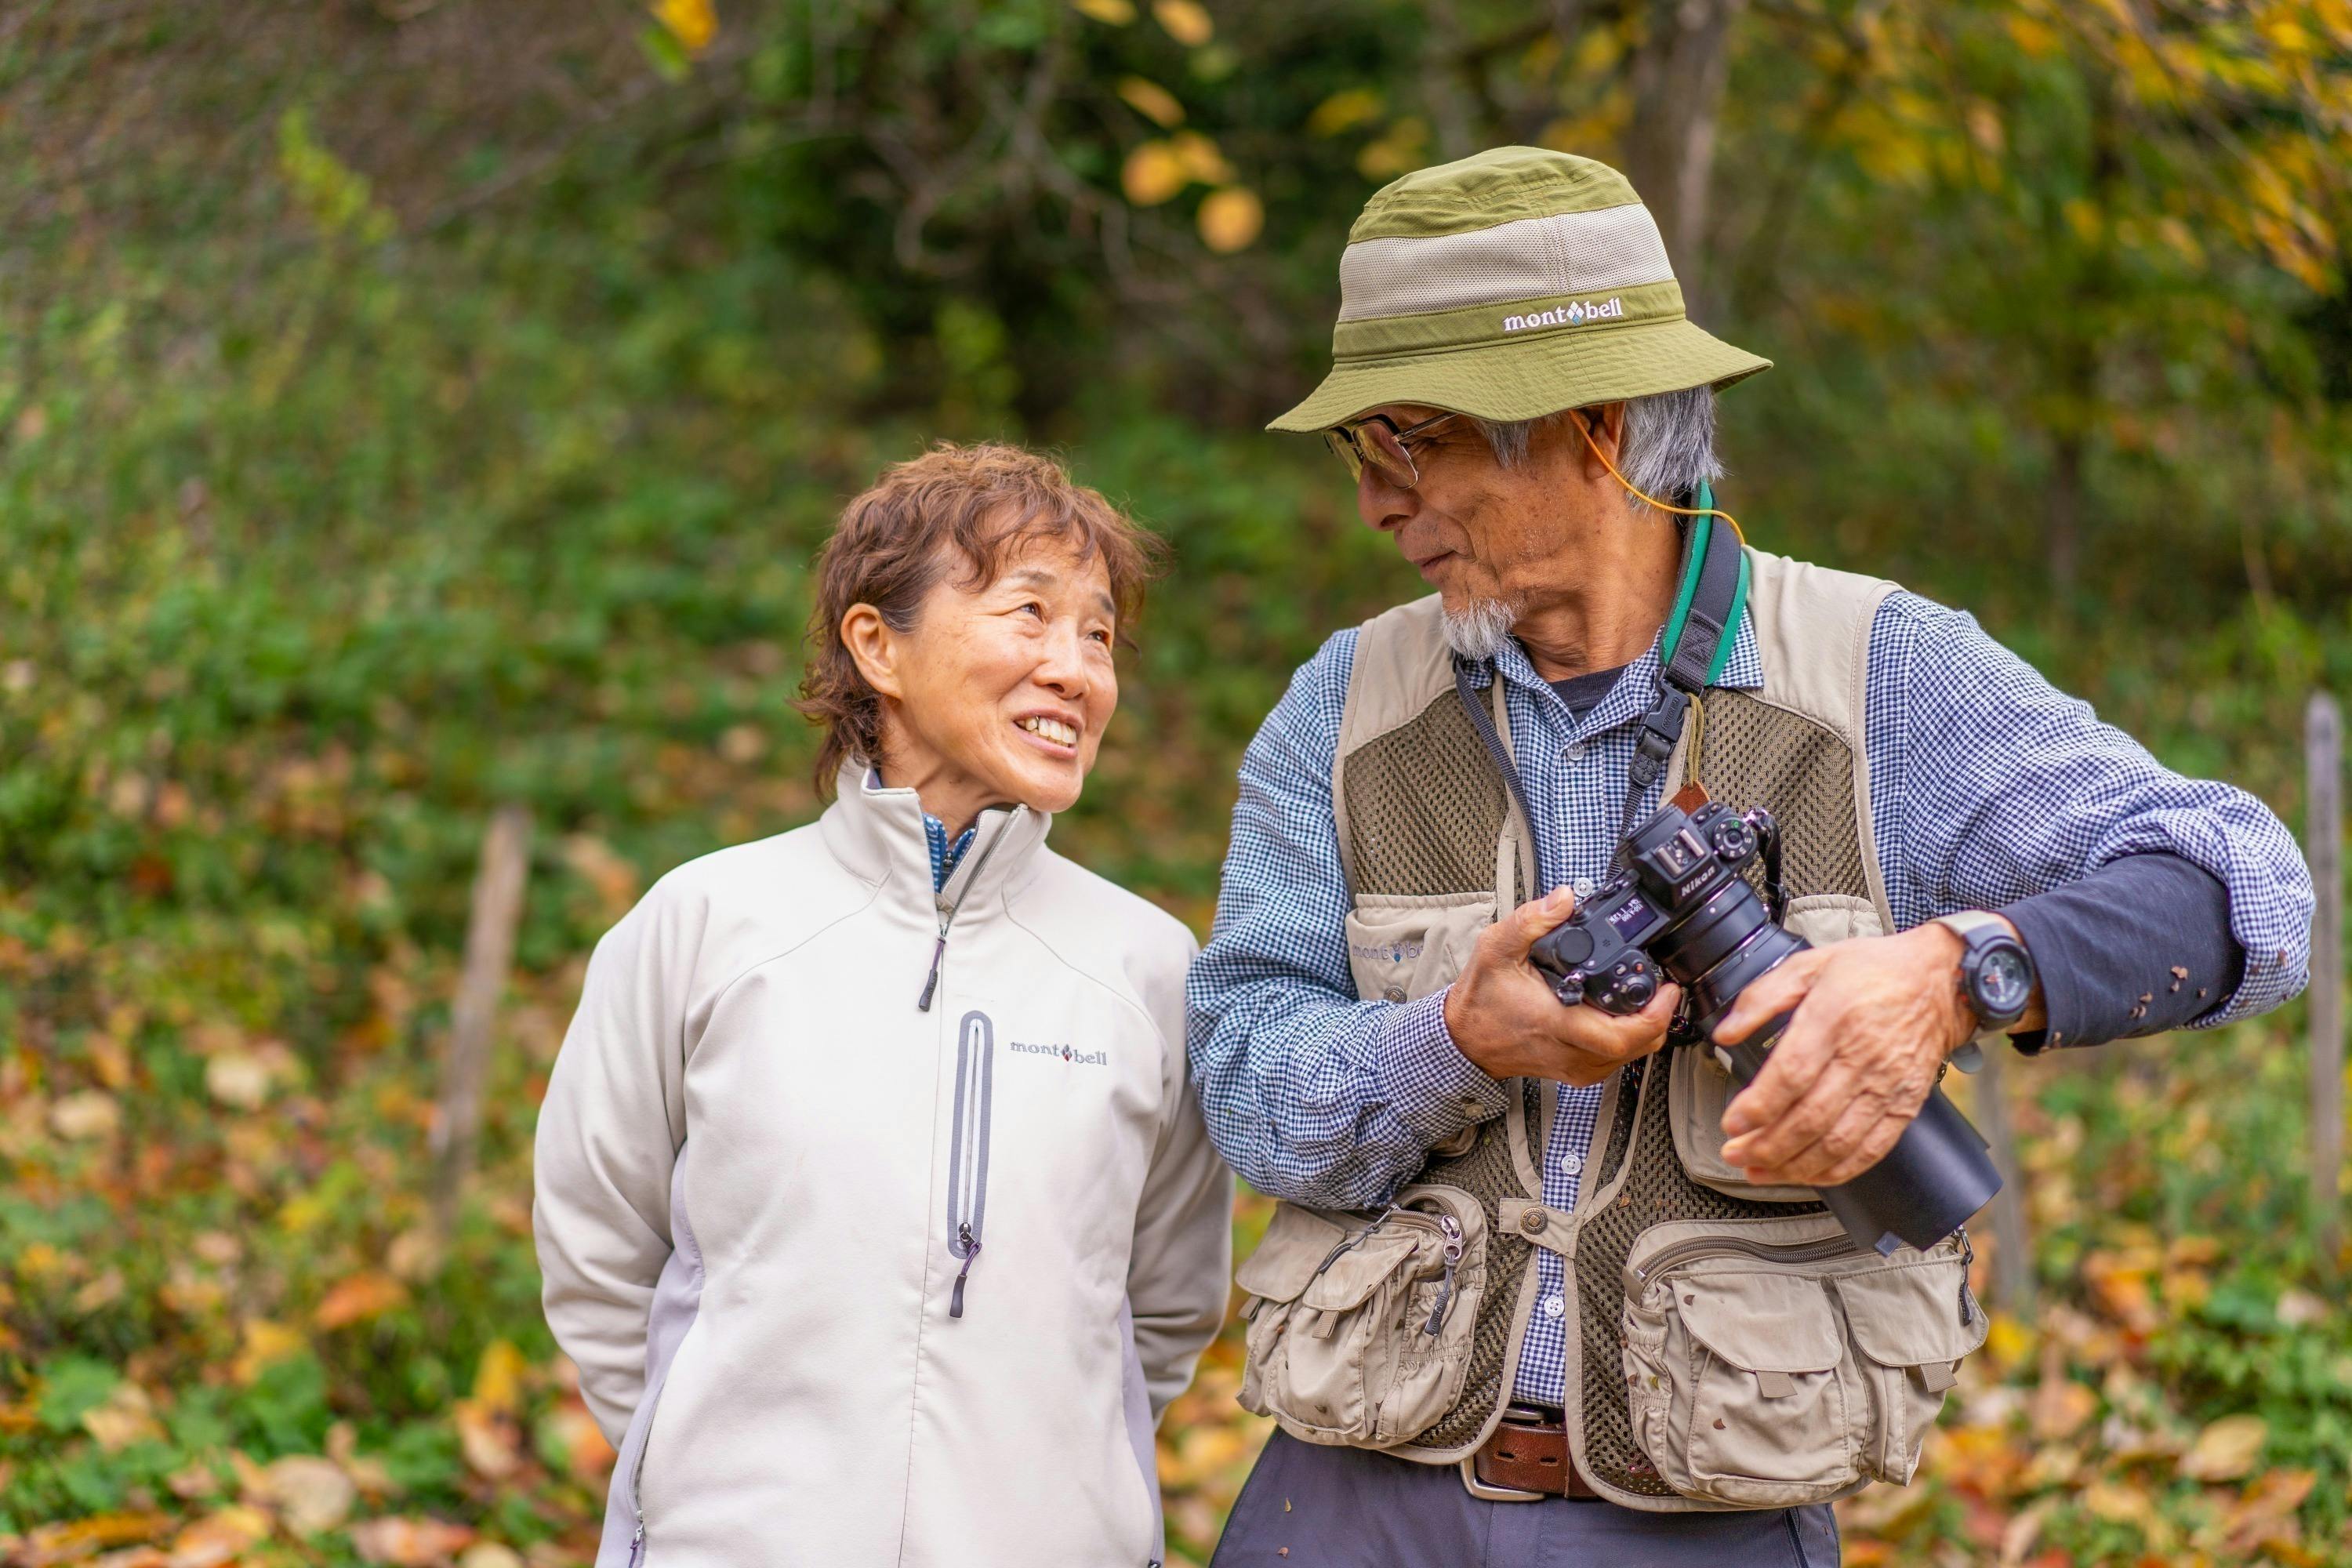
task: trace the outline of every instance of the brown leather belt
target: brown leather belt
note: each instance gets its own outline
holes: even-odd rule
[[[1554,1497],[1595,1500],[1601,1496],[1573,1466],[1564,1423],[1555,1413],[1515,1404],[1507,1408],[1491,1436],[1462,1464],[1465,1483],[1472,1494],[1490,1500],[1534,1501]]]

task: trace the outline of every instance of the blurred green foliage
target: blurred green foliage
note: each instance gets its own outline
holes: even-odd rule
[[[587,947],[655,874],[704,850],[808,820],[810,738],[792,711],[809,561],[842,498],[931,437],[1001,435],[1050,446],[1171,540],[1177,565],[1149,607],[1098,772],[1055,843],[1207,929],[1240,746],[1321,637],[1418,590],[1318,447],[1254,429],[1318,373],[1346,223],[1381,178],[1486,141],[1538,139],[1609,156],[1630,130],[1650,7],[1307,3],[1283,8],[934,0],[625,13],[447,0],[273,10],[33,1],[0,18],[0,1524],[19,1561],[268,1563],[583,1561],[608,1462],[539,1320],[528,1217],[530,1126]],[[2299,809],[2296,715],[2313,684],[2352,687],[2343,99],[2352,26],[2339,4],[2154,6],[1796,0],[1752,8],[1735,28],[1699,300],[1708,323],[1780,363],[1726,400],[1731,502],[1763,545],[1885,574],[1957,603],[2171,761]],[[2062,1561],[2339,1559],[2352,1427],[2352,1328],[2299,1223],[2302,1114],[2293,1008],[2272,1022],[2017,1070],[2049,1310],[1997,1335],[1930,1479],[1849,1520],[1855,1562],[2018,1547]],[[483,823],[505,801],[533,807],[537,850],[476,1186],[453,1235],[433,1233],[424,1195],[435,1069]],[[1236,1418],[1226,1342],[1162,1435],[1177,1544],[1202,1557],[1262,1428]],[[2260,1462],[2226,1475],[2187,1457],[2225,1415],[2261,1418]]]

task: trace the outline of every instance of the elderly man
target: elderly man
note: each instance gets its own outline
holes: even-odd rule
[[[1746,549],[1712,502],[1716,390],[1769,367],[1689,323],[1656,227],[1622,176],[1588,159],[1511,147],[1406,176],[1374,195],[1349,236],[1331,375],[1274,428],[1323,432],[1354,475],[1362,520],[1390,536],[1435,593],[1329,638],[1247,749],[1214,932],[1189,981],[1191,1066],[1213,1138],[1244,1177],[1286,1202],[1239,1279],[1251,1300],[1245,1403],[1280,1424],[1234,1510],[1218,1563],[1439,1565],[1596,1563],[1834,1563],[1832,1501],[1876,1480],[1906,1481],[1959,1360],[1982,1342],[1964,1230],[1925,1248],[1856,1246],[1816,1197],[1880,1161],[1919,1111],[1949,1058],[2005,1034],[2025,1053],[2244,1018],[2294,994],[2307,960],[2309,877],[2281,823],[2242,791],[2173,774],[1957,613],[1880,582]],[[1794,1008],[1761,1073],[1739,1090],[1708,1050],[1660,1050],[1681,998],[1671,984],[1634,1016],[1561,1004],[1528,951],[1612,873],[1624,829],[1694,783],[1736,809],[1767,806],[1784,827],[1783,922],[1816,944],[1752,984],[1715,1035],[1733,1042]]]

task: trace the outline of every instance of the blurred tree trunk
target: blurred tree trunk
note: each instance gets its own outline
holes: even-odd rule
[[[1729,65],[1729,34],[1744,0],[1654,0],[1645,9],[1643,34],[1629,63],[1633,112],[1625,144],[1626,172],[1657,222],[1687,304],[1695,317],[1706,314],[1708,279],[1705,266],[1709,191],[1716,135]]]

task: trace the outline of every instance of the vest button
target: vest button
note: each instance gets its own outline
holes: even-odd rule
[[[1520,1223],[1521,1230],[1530,1236],[1540,1235],[1549,1223],[1549,1217],[1545,1208],[1529,1208],[1523,1214]]]
[[[1391,1004],[1402,1004],[1406,999],[1406,994],[1402,987],[1391,985],[1382,991],[1382,1000]]]

